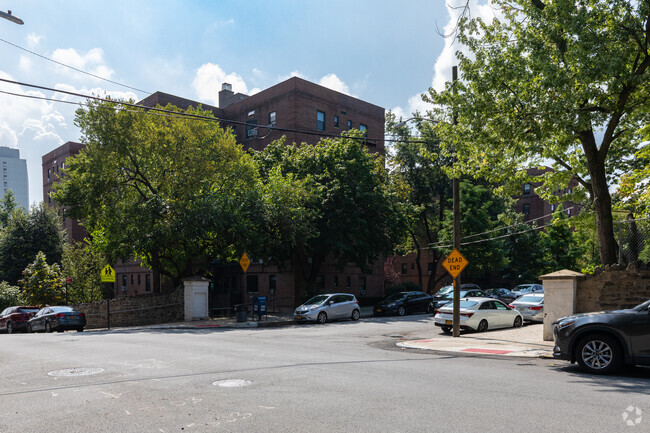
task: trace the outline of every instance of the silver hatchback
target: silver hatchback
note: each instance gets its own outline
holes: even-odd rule
[[[331,294],[326,294],[316,295],[295,309],[294,314],[295,321],[314,321],[320,323],[325,323],[329,320],[342,319],[350,319],[354,321],[358,320],[360,316],[360,309],[358,301],[354,295],[343,293],[335,293]]]

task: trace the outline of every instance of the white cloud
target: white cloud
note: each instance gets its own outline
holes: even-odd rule
[[[68,49],[59,49],[55,50],[51,57],[54,60],[61,63],[106,79],[111,79],[114,73],[114,71],[106,65],[103,56],[103,50],[99,48],[94,48],[90,50],[84,55],[80,54],[77,50],[70,48]],[[89,78],[89,76],[75,71],[73,75],[76,79],[83,78]],[[69,73],[69,69],[62,66],[56,66],[60,70],[64,70]]]
[[[137,96],[134,92],[128,91],[122,91],[108,90],[99,87],[89,88],[85,87],[77,88],[69,84],[61,83],[57,83],[54,87],[55,89],[89,96],[93,96],[102,98],[111,97],[112,99],[129,100],[138,100]],[[81,102],[85,102],[82,98],[62,93],[55,93],[54,98],[59,100]]]
[[[226,74],[220,66],[216,64],[208,63],[199,67],[195,75],[192,85],[199,99],[210,103],[216,107],[218,104],[218,94],[224,82],[232,85],[232,89],[234,93],[241,93],[248,94],[248,90],[246,84],[241,76],[236,73],[232,73]]]
[[[339,78],[335,74],[331,73],[320,79],[319,84],[330,89],[349,95],[350,95],[350,91],[348,86]]]
[[[31,72],[33,63],[31,58],[30,58],[25,55],[20,55],[19,63],[19,67],[21,71],[26,72]]]
[[[34,33],[30,33],[27,37],[27,44],[30,49],[32,49],[36,47],[40,44],[40,41],[45,37],[41,35],[37,35]]]

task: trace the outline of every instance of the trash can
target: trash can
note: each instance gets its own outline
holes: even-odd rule
[[[257,316],[257,320],[261,320],[262,315],[266,315],[267,311],[267,298],[264,296],[257,296],[253,298],[253,316]]]
[[[235,304],[236,321],[239,322],[247,322],[247,305],[245,304],[237,304],[236,306]]]

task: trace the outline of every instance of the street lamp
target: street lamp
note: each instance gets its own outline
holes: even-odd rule
[[[23,20],[11,14],[13,13],[9,9],[6,13],[2,11],[0,11],[0,17],[4,18],[17,24],[22,25],[24,24]]]

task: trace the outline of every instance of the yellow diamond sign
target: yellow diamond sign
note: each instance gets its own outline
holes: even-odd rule
[[[102,270],[100,276],[101,274],[101,282],[104,283],[115,283],[116,279],[116,277],[115,273],[113,269],[110,265],[106,265]]]
[[[251,262],[249,258],[246,253],[245,251],[239,262],[244,272],[246,272]]]
[[[457,249],[454,249],[447,258],[446,257],[443,263],[443,266],[449,273],[455,279],[467,265],[468,262]]]

